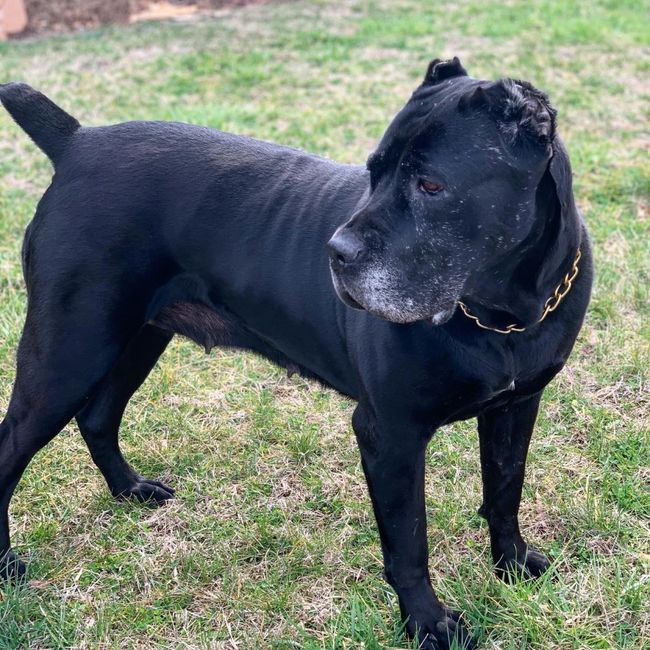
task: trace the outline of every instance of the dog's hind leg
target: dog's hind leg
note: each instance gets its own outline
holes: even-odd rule
[[[124,458],[119,448],[118,433],[123,414],[129,400],[146,378],[174,335],[152,325],[145,325],[129,343],[117,363],[102,381],[91,399],[75,417],[95,463],[104,476],[113,496],[122,498],[131,497],[154,504],[162,504],[173,496],[174,490],[157,481],[145,479],[138,475]]]
[[[116,361],[127,342],[133,333],[113,305],[105,304],[98,310],[94,292],[102,292],[104,287],[94,286],[87,291],[77,291],[73,294],[47,290],[47,299],[36,300],[31,294],[26,322],[18,350],[16,377],[6,416],[0,425],[0,578],[18,577],[24,573],[25,567],[16,557],[10,547],[8,508],[14,490],[21,476],[34,455],[62,430],[78,411]]]
[[[486,411],[478,416],[478,422],[483,488],[483,504],[478,512],[488,520],[491,542],[491,548],[497,574],[505,579],[518,575],[528,578],[540,576],[549,566],[548,560],[540,553],[526,544],[520,533],[518,515],[524,479],[526,458],[542,393],[540,392],[520,401]]]

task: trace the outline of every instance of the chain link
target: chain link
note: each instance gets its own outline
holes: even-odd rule
[[[573,265],[569,273],[566,274],[562,281],[555,289],[553,295],[548,298],[545,303],[542,315],[536,324],[540,323],[545,320],[549,313],[553,312],[572,288],[573,282],[577,276],[579,271],[579,262],[581,258],[581,250],[578,249]],[[519,327],[515,324],[511,324],[502,329],[488,326],[480,322],[479,318],[473,314],[471,312],[465,303],[459,301],[459,305],[465,316],[473,320],[480,328],[502,334],[509,334],[513,332],[521,332],[526,331],[526,327]]]

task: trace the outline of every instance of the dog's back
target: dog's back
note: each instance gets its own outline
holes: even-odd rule
[[[319,378],[350,393],[349,370],[339,339],[337,319],[344,306],[337,300],[330,279],[325,244],[337,226],[353,212],[367,185],[367,173],[362,167],[340,164],[293,148],[180,122],[138,121],[98,127],[84,127],[44,96],[21,83],[4,86],[3,98],[18,123],[52,159],[56,172],[27,231],[23,252],[25,280],[30,294],[59,295],[85,281],[110,282],[112,295],[131,296],[122,308],[130,316],[153,320],[161,306],[178,297],[228,311],[244,321],[263,320],[261,333],[283,357],[290,358],[306,372],[321,367]]]

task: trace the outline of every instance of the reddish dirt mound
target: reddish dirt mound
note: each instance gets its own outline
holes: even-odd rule
[[[242,6],[249,4],[259,4],[267,0],[109,0],[24,0],[28,18],[27,29],[20,36],[42,32],[63,31],[71,31],[90,28],[109,23],[127,23],[135,16],[158,18],[172,18],[176,12],[181,15],[193,10],[203,10]]]
[[[104,0],[24,0],[28,17],[28,24],[24,34],[46,31],[71,31],[114,22],[127,22],[132,9],[130,0],[112,0],[108,3]]]

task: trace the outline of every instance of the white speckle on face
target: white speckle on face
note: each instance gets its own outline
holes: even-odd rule
[[[453,313],[454,309],[450,310],[444,310],[440,311],[433,315],[431,319],[431,323],[435,326],[439,325],[447,321]]]
[[[389,266],[375,264],[360,275],[358,285],[360,292],[364,299],[362,303],[367,310],[381,315],[389,320],[396,322],[407,322],[412,319],[411,314],[413,307],[413,300],[398,297],[396,289],[399,284],[398,274]]]
[[[430,314],[435,313],[436,324],[440,324],[450,318],[453,313],[466,276],[462,273],[445,273],[443,277],[430,277],[424,285],[413,285],[404,274],[400,267],[390,263],[377,262],[364,269],[352,284],[346,282],[346,289],[355,300],[371,313],[395,323],[407,323],[432,318]],[[439,262],[434,266],[440,271]]]

